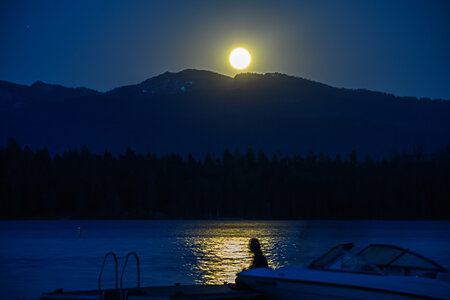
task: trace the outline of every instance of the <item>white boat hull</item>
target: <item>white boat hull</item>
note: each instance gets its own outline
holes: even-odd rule
[[[403,278],[397,278],[390,276],[363,275],[355,274],[340,274],[337,272],[320,272],[307,270],[303,271],[297,271],[295,276],[289,278],[285,278],[278,272],[271,270],[268,272],[255,271],[251,270],[239,274],[238,278],[252,289],[267,295],[272,299],[282,300],[293,299],[306,299],[317,300],[340,299],[374,299],[378,300],[395,299],[401,300],[412,299],[450,299],[450,285],[446,282],[421,278],[411,278],[409,282]]]

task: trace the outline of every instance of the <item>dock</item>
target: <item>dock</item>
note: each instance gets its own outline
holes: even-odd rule
[[[161,300],[165,299],[186,300],[191,300],[195,299],[202,300],[214,300],[218,299],[229,300],[236,300],[240,299],[251,300],[260,300],[265,298],[261,294],[250,290],[236,290],[232,289],[226,285],[174,285],[172,286],[146,287],[136,288],[122,288],[105,289],[100,291],[96,290],[66,292],[61,289],[50,293],[44,293],[40,296],[40,300],[126,300]]]
[[[229,284],[215,285],[182,285],[178,283],[170,286],[161,286],[141,287],[140,276],[140,260],[138,254],[134,252],[129,252],[125,259],[120,278],[120,286],[119,284],[118,261],[117,256],[113,251],[106,253],[98,278],[98,289],[94,290],[80,291],[66,291],[59,289],[49,293],[42,293],[39,299],[42,300],[133,300],[191,300],[195,299],[202,300],[214,300],[218,299],[229,300],[256,300],[263,299],[262,294],[249,290],[239,290],[232,288]],[[123,287],[123,279],[129,257],[135,257],[137,266],[137,286],[133,288],[127,288]],[[115,288],[103,289],[101,279],[108,256],[114,258],[115,274]]]

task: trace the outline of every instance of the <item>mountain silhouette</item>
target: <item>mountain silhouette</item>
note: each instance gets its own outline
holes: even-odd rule
[[[34,108],[41,106],[46,106],[57,101],[63,101],[68,99],[93,95],[101,94],[97,91],[85,88],[72,88],[61,86],[62,85],[47,84],[41,81],[37,81],[29,87],[4,81],[0,81],[0,111],[9,111],[23,108],[27,109]]]
[[[190,152],[200,158],[207,152],[221,153],[226,149],[245,151],[249,148],[262,149],[270,154],[278,152],[285,154],[316,152],[348,154],[353,148],[360,154],[369,154],[380,157],[395,151],[410,151],[414,145],[422,145],[425,151],[433,151],[450,144],[450,101],[419,99],[359,89],[355,90],[334,87],[302,78],[277,73],[257,74],[248,73],[238,74],[234,78],[208,71],[187,69],[176,73],[167,72],[134,85],[119,87],[103,93],[84,88],[70,88],[38,82],[29,87],[0,80],[0,141],[4,145],[9,137],[15,137],[21,144],[37,147],[48,146],[51,152],[61,152],[67,149],[87,145],[92,152],[102,153],[105,148],[111,149],[113,153],[123,153],[128,146],[141,153],[152,152],[158,154],[173,153],[186,154]]]

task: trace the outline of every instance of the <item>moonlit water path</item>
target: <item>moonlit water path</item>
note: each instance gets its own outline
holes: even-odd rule
[[[278,267],[295,264],[306,264],[335,244],[354,241],[359,249],[369,243],[389,243],[409,248],[427,256],[448,268],[450,267],[450,221],[387,222],[383,221],[1,221],[0,226],[0,297],[8,299],[36,299],[41,292],[62,288],[66,290],[96,289],[98,273],[105,253],[112,250],[119,255],[119,274],[126,255],[129,251],[136,251],[141,257],[141,285],[170,285],[176,282],[187,284],[223,283],[233,281],[236,273],[250,264],[251,256],[247,249],[248,239],[258,237],[271,267]],[[136,270],[134,261],[129,261],[125,278],[125,286],[134,286],[136,281]],[[103,287],[113,287],[113,265],[111,259],[105,269]],[[77,239],[77,226],[82,227],[82,239]]]

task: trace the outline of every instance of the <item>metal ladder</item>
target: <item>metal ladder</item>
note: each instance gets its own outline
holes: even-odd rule
[[[115,263],[115,287],[117,290],[118,286],[118,260],[116,255],[114,252],[110,251],[111,252],[106,253],[104,259],[99,276],[98,277],[98,290],[100,294],[101,292],[101,279],[102,275],[105,265],[108,256],[112,255],[114,259]]]
[[[140,260],[138,254],[135,252],[129,252],[126,257],[124,265],[122,271],[120,281],[120,299],[125,299],[127,295],[127,294],[123,289],[123,279],[128,261],[128,260],[130,256],[134,256],[136,260],[137,266],[137,288],[140,288]],[[106,253],[100,272],[98,278],[98,290],[100,298],[101,299],[105,298],[104,297],[104,292],[102,292],[101,287],[101,280],[103,272],[108,256],[113,256],[115,264],[115,288],[117,289],[119,288],[118,283],[118,261],[117,256],[114,252],[110,251],[110,252]]]
[[[126,257],[124,265],[122,270],[120,282],[120,298],[123,300],[127,299],[128,297],[128,292],[124,291],[123,288],[123,279],[124,275],[128,260],[130,256],[134,256],[136,260],[137,266],[137,288],[140,288],[140,263],[139,256],[134,252],[129,252]]]
[[[124,274],[127,264],[129,258],[132,254],[136,259],[137,265],[137,288],[140,288],[140,263],[139,256],[134,252],[129,252],[127,255],[122,271],[121,276],[120,283],[120,287],[122,290],[123,286],[123,280]]]

